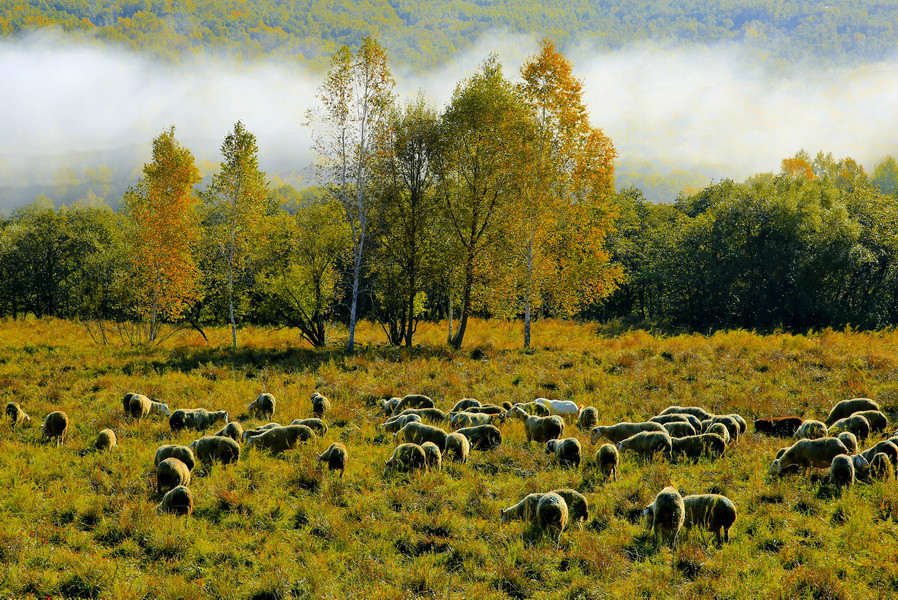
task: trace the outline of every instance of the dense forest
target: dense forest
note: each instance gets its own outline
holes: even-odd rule
[[[57,27],[67,32],[81,32],[106,43],[120,44],[174,60],[192,52],[226,53],[240,58],[291,57],[323,68],[340,44],[357,45],[366,35],[379,39],[399,63],[423,70],[445,62],[489,32],[498,30],[553,38],[562,49],[584,44],[599,51],[645,41],[664,43],[699,43],[732,42],[742,45],[764,61],[775,65],[818,64],[850,64],[878,60],[893,54],[898,46],[898,29],[894,2],[874,0],[851,2],[836,0],[829,2],[765,0],[668,1],[656,0],[630,3],[554,0],[508,0],[493,2],[371,0],[363,2],[339,0],[304,1],[292,0],[193,0],[185,3],[166,0],[17,0],[0,4],[0,34],[15,37],[41,28]]]

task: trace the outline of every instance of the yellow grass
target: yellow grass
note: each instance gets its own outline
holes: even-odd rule
[[[749,434],[719,460],[690,465],[642,464],[625,455],[618,482],[604,483],[589,469],[559,471],[536,444],[528,447],[519,421],[503,425],[504,446],[492,453],[475,453],[469,464],[409,478],[381,474],[393,444],[374,428],[381,419],[373,398],[416,392],[431,395],[444,410],[461,397],[517,402],[544,395],[598,407],[603,423],[643,419],[671,404],[698,404],[713,412],[738,412],[750,421],[759,416],[797,414],[820,419],[837,400],[861,395],[878,399],[893,420],[898,414],[898,334],[891,332],[761,336],[742,331],[662,337],[635,330],[617,337],[601,336],[596,326],[557,321],[536,322],[533,352],[520,350],[520,323],[473,321],[461,352],[445,348],[446,324],[422,324],[416,338],[423,345],[409,350],[385,347],[379,327],[366,322],[359,327],[360,352],[348,356],[338,346],[315,350],[299,342],[296,331],[244,328],[238,351],[228,349],[229,330],[210,330],[210,344],[191,331],[148,350],[115,344],[100,348],[76,324],[51,320],[0,323],[0,397],[18,401],[34,420],[29,428],[0,430],[0,598],[391,598],[891,598],[898,594],[898,497],[894,482],[857,486],[841,498],[830,496],[827,486],[800,476],[771,481],[765,469],[783,442]],[[323,438],[280,459],[248,451],[237,465],[200,470],[192,485],[198,508],[189,520],[154,513],[152,456],[161,443],[189,443],[196,435],[170,432],[166,421],[155,416],[137,425],[121,416],[121,395],[137,390],[176,407],[224,409],[250,426],[245,406],[263,390],[278,397],[277,422],[310,416],[309,394],[317,389],[332,399],[331,429]],[[730,496],[740,513],[729,544],[717,550],[711,535],[692,532],[675,552],[654,549],[634,516],[668,483],[685,493],[720,492]],[[529,493],[563,486],[579,489],[590,499],[592,515],[586,529],[566,532],[560,545],[535,539],[521,522],[499,526],[499,511]],[[313,454],[343,436],[351,455],[344,481],[317,471]],[[41,443],[39,426],[45,413],[62,409],[71,417],[72,429],[62,448]],[[86,451],[104,426],[116,430],[120,448],[103,456]],[[595,450],[585,433],[568,424],[591,457]]]

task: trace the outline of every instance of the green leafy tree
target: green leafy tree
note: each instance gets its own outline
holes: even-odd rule
[[[394,99],[393,90],[395,84],[388,66],[385,50],[372,38],[365,38],[354,56],[347,45],[336,52],[332,60],[331,68],[319,90],[320,109],[309,112],[310,122],[315,128],[315,148],[319,156],[317,165],[319,179],[327,191],[344,209],[345,220],[352,232],[351,289],[350,297],[348,351],[354,350],[359,293],[362,280],[372,207],[371,173],[376,156],[377,133],[388,116]]]
[[[203,196],[205,203],[205,228],[207,245],[212,254],[212,263],[220,279],[224,281],[233,348],[237,348],[237,304],[239,295],[250,285],[249,262],[253,246],[260,244],[264,229],[263,224],[268,208],[268,191],[265,175],[259,168],[257,143],[255,137],[239,120],[223,142],[221,149],[223,160],[220,171],[214,175],[210,186]]]
[[[450,334],[449,344],[456,349],[461,347],[475,298],[487,298],[490,287],[489,281],[502,273],[490,260],[490,253],[496,250],[504,212],[516,193],[514,178],[522,154],[518,145],[529,135],[528,115],[513,86],[503,75],[500,65],[494,56],[483,63],[477,73],[459,84],[441,120],[441,147],[439,163],[440,187],[449,233],[459,269],[461,309],[457,330]]]
[[[434,188],[436,181],[435,160],[438,149],[438,117],[420,94],[417,99],[392,113],[382,132],[377,164],[374,175],[376,194],[376,246],[374,259],[375,283],[374,295],[375,311],[384,328],[390,344],[411,346],[426,295],[424,289],[436,279],[442,264],[443,251],[440,200]]]
[[[327,343],[327,318],[335,301],[339,300],[338,291],[341,278],[339,266],[352,248],[352,234],[343,217],[343,206],[331,200],[309,202],[292,208],[292,214],[282,212],[273,220],[268,252],[259,287],[267,305],[265,310],[275,321],[297,327],[302,337],[317,348]]]

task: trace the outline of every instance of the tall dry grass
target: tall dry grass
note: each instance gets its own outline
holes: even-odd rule
[[[52,320],[0,323],[0,401],[18,400],[34,419],[32,426],[0,434],[0,598],[396,598],[893,598],[898,591],[898,498],[894,482],[857,486],[840,498],[819,481],[798,477],[770,480],[765,469],[781,442],[749,434],[719,460],[687,465],[643,464],[625,456],[617,482],[603,483],[590,468],[560,471],[536,444],[527,445],[520,422],[503,424],[504,445],[493,453],[476,453],[469,464],[411,477],[382,475],[382,466],[392,451],[392,441],[377,431],[376,397],[416,392],[432,395],[444,409],[463,396],[496,402],[529,400],[541,395],[598,407],[603,422],[643,419],[670,404],[699,404],[715,412],[738,412],[746,418],[792,413],[819,418],[839,399],[856,396],[876,397],[894,420],[898,415],[898,333],[822,332],[809,335],[758,335],[742,331],[662,337],[639,331],[606,337],[594,326],[558,321],[536,323],[533,352],[522,351],[520,324],[494,321],[471,323],[467,347],[457,352],[445,348],[446,324],[422,324],[417,336],[422,345],[411,349],[387,348],[378,327],[367,322],[359,328],[360,351],[348,356],[337,346],[316,350],[299,343],[296,331],[244,328],[238,351],[228,349],[228,330],[211,330],[209,344],[191,332],[153,348],[93,344],[77,324]],[[324,438],[279,458],[246,451],[238,464],[200,469],[192,485],[198,508],[189,520],[154,512],[152,455],[161,443],[189,443],[196,435],[170,432],[165,420],[153,417],[137,425],[121,416],[120,399],[124,391],[139,391],[177,407],[225,409],[248,425],[245,406],[262,390],[278,397],[277,422],[310,416],[309,394],[316,389],[332,398],[331,428]],[[710,534],[692,532],[676,551],[654,549],[637,516],[658,490],[671,483],[685,493],[720,492],[734,500],[740,513],[729,544],[718,550]],[[578,488],[589,498],[593,512],[585,529],[568,531],[559,546],[536,539],[522,522],[499,526],[498,511],[529,493],[563,486]],[[316,469],[313,453],[342,438],[350,451],[350,464],[343,482]],[[69,413],[73,428],[61,449],[40,442],[39,424],[44,415],[59,408]],[[102,456],[89,451],[97,431],[112,426],[119,438],[119,449]],[[589,434],[570,428],[590,454]]]

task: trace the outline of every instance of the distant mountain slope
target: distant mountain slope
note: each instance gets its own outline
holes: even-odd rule
[[[492,29],[550,37],[565,46],[586,43],[597,49],[616,48],[635,41],[703,43],[726,41],[744,45],[769,62],[788,64],[810,60],[827,64],[853,64],[881,59],[898,52],[898,4],[893,0],[832,1],[828,4],[809,0],[650,0],[626,3],[591,0],[472,0],[185,0],[30,0],[0,3],[0,35],[17,36],[33,30],[51,27],[87,34],[105,42],[122,43],[175,61],[186,52],[223,52],[242,57],[287,56],[321,66],[340,43],[354,44],[367,35],[373,35],[386,45],[395,61],[423,69],[439,65]]]

